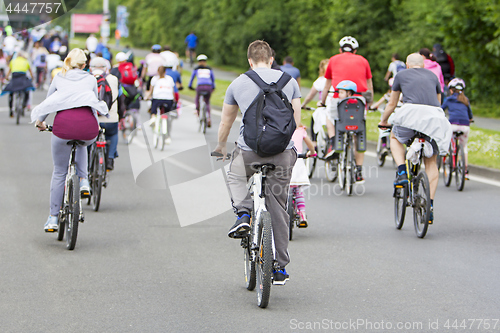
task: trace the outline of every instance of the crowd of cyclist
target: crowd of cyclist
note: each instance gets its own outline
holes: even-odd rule
[[[51,186],[50,215],[45,225],[45,230],[57,231],[57,216],[62,197],[70,139],[85,142],[77,151],[78,171],[82,198],[91,195],[87,176],[87,147],[96,139],[100,127],[105,129],[106,140],[109,144],[107,164],[109,170],[114,169],[114,159],[118,156],[117,147],[120,122],[126,112],[139,112],[141,99],[151,99],[150,113],[152,118],[166,105],[166,111],[175,111],[180,92],[183,88],[181,77],[183,62],[170,46],[155,44],[137,69],[134,63],[134,54],[128,47],[113,58],[107,46],[92,35],[87,40],[85,50],[79,49],[68,50],[67,36],[56,30],[49,32],[38,29],[27,35],[19,34],[15,38],[12,30],[5,29],[0,57],[4,77],[11,80],[2,93],[12,93],[20,90],[25,91],[25,106],[30,109],[30,91],[35,88],[48,89],[47,98],[32,110],[31,118],[40,130],[46,129],[45,118],[54,112],[52,147],[54,167]],[[446,55],[446,65],[440,66],[428,48],[409,55],[404,64],[394,53],[385,78],[390,83],[389,92],[375,106],[386,104],[380,125],[387,126],[390,114],[403,104],[393,125],[391,149],[398,168],[394,185],[408,183],[403,146],[418,132],[435,133],[426,137],[433,149],[425,161],[431,188],[431,213],[433,208],[438,175],[435,157],[447,151],[452,131],[463,131],[461,139],[465,152],[472,114],[469,101],[464,95],[465,81],[454,77],[454,68],[452,60],[437,43],[433,50],[441,59]],[[369,62],[357,53],[359,45],[355,37],[347,36],[339,41],[339,53],[320,62],[320,75],[302,104],[303,108],[319,92],[318,107],[326,107],[326,125],[328,136],[328,145],[324,158],[335,160],[340,156],[336,144],[335,122],[338,117],[337,104],[347,98],[356,97],[369,109],[373,102],[373,84]],[[211,127],[210,108],[210,95],[215,87],[213,70],[207,66],[207,56],[201,53],[197,57],[198,65],[193,71],[188,87],[193,90],[193,82],[197,80],[196,111],[199,116],[199,96],[203,95],[208,108],[207,125]],[[249,64],[260,74],[272,68],[288,73],[293,77],[293,104],[299,95],[300,71],[294,67],[293,59],[286,57],[283,66],[276,66],[274,58],[266,56]],[[307,227],[303,187],[309,184],[304,178],[304,172],[297,172],[284,182],[292,185],[299,203],[301,227]],[[235,224],[227,235],[240,239],[250,228],[249,210],[242,206]],[[289,278],[284,266],[288,263],[287,242],[280,240],[277,244],[277,251],[286,257],[277,272],[281,283]],[[308,137],[304,126],[298,126],[294,137],[298,148],[304,139],[311,154],[317,152],[314,144]],[[362,171],[364,151],[356,151],[356,183],[364,182]],[[225,108],[233,111],[238,99],[236,95],[230,98],[226,95]],[[427,112],[429,122],[422,127],[415,119],[423,113]],[[195,53],[192,35],[188,41],[187,54]],[[449,122],[444,120],[444,114],[440,108],[448,110]],[[283,206],[283,200],[278,200],[277,206]],[[12,96],[9,104],[12,117]],[[422,105],[429,108],[422,112]]]

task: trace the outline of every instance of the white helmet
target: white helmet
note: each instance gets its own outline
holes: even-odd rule
[[[352,52],[358,48],[359,46],[358,42],[357,41],[354,37],[348,36],[344,36],[339,42],[340,48],[344,51]]]
[[[126,61],[128,57],[127,56],[124,52],[118,52],[115,57],[115,58],[117,62],[121,62]]]
[[[451,80],[448,85],[448,88],[453,88],[459,90],[464,90],[466,86],[464,81],[462,79],[458,78],[455,78]]]
[[[208,58],[206,55],[202,54],[201,54],[197,57],[197,61],[206,61]]]

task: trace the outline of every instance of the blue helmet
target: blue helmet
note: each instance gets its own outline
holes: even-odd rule
[[[336,87],[336,90],[342,89],[343,90],[350,90],[354,92],[352,93],[356,93],[357,91],[357,84],[349,80],[344,80],[340,82],[339,82]]]
[[[154,44],[151,49],[154,51],[158,51],[161,50],[161,46],[158,44]]]

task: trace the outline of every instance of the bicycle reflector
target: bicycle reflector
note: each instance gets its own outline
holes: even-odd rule
[[[349,131],[358,130],[358,126],[354,125],[347,125],[346,124],[345,129]]]
[[[96,141],[96,147],[100,148],[104,148],[106,146],[106,142],[104,141],[105,142],[100,141]]]

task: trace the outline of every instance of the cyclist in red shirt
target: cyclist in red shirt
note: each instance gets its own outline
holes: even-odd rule
[[[339,54],[332,56],[329,61],[325,74],[326,81],[321,100],[317,106],[327,106],[328,113],[327,122],[327,126],[330,142],[326,158],[331,157],[335,158],[337,156],[333,148],[335,132],[334,121],[338,116],[337,106],[338,98],[338,93],[335,93],[332,100],[327,103],[327,99],[328,93],[331,87],[336,87],[339,82],[346,80],[353,81],[357,87],[357,93],[362,95],[365,99],[369,107],[373,99],[373,87],[371,70],[368,61],[362,56],[356,54],[359,45],[356,39],[350,36],[345,36],[339,42]],[[361,172],[365,153],[357,152],[355,157],[357,166],[356,181],[362,183],[364,179]]]

